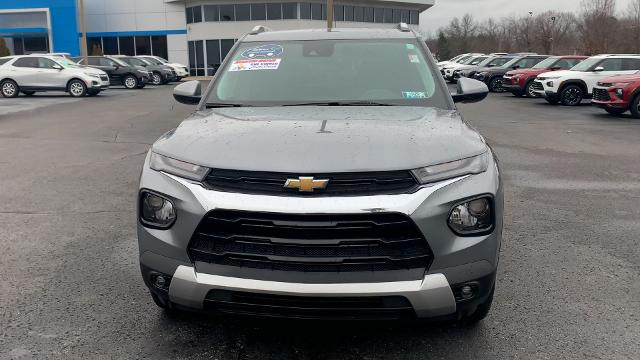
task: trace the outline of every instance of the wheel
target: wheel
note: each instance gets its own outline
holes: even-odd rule
[[[627,109],[613,108],[605,108],[605,111],[610,114],[613,115],[620,115],[627,111],[625,110]]]
[[[495,77],[489,81],[489,90],[492,92],[504,92],[505,90],[503,87],[503,79],[500,77]]]
[[[87,93],[87,88],[84,82],[80,80],[76,79],[69,81],[68,87],[68,91],[71,97],[84,97]]]
[[[554,105],[558,104],[559,101],[554,99],[545,98],[545,99],[549,104],[553,104]]]
[[[98,95],[101,91],[102,90],[89,90],[87,93],[88,96],[94,96]]]
[[[128,89],[134,89],[138,88],[139,84],[138,78],[133,75],[128,75],[124,77],[123,83],[124,87]]]
[[[537,97],[537,96],[533,88],[533,80],[530,80],[525,86],[525,95],[528,97],[533,98]]]
[[[476,324],[481,321],[487,317],[490,311],[494,296],[495,284],[487,299],[484,303],[479,304],[475,311],[471,314],[462,318],[459,322],[468,325],[472,325]]]
[[[634,98],[631,103],[630,108],[631,113],[634,118],[640,118],[640,94],[637,94]]]
[[[569,106],[576,106],[581,103],[584,96],[584,92],[580,86],[574,85],[567,85],[560,93],[560,100],[562,105]]]
[[[153,72],[152,75],[152,79],[151,83],[156,86],[159,85],[163,84],[163,79],[160,73],[156,72]]]
[[[26,96],[31,96],[35,94],[35,91],[23,91],[25,90],[22,91],[20,92]]]
[[[11,80],[7,79],[9,80],[4,80],[0,85],[0,91],[3,97],[8,98],[14,98],[19,96],[19,91],[20,93],[19,87],[15,81]]]

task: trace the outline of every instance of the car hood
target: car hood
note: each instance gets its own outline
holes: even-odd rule
[[[524,69],[512,70],[506,73],[508,75],[512,76],[517,75],[521,75],[532,76],[541,74],[547,72],[551,71],[547,69],[536,69],[530,68],[528,69]]]
[[[625,82],[640,82],[640,74],[635,74],[631,75],[620,75],[607,77],[600,80],[599,81],[599,82],[604,83]]]
[[[457,160],[483,153],[487,147],[482,137],[465,123],[457,111],[420,107],[305,107],[256,107],[212,109],[195,113],[176,128],[163,136],[153,146],[153,151],[169,157],[212,168],[300,173],[401,170],[410,169]]]
[[[544,77],[542,78],[549,77],[562,77],[571,75],[576,73],[575,71],[567,70],[560,70],[558,71],[550,71],[544,72],[538,75],[538,77]]]

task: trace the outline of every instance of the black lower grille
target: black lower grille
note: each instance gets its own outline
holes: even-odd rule
[[[295,174],[291,173],[246,171],[213,169],[205,180],[205,184],[211,189],[221,191],[256,194],[291,196],[357,196],[404,193],[412,192],[418,189],[418,183],[409,171],[394,171],[378,172]],[[290,179],[295,180],[302,176],[309,177],[319,180],[329,180],[325,189],[316,189],[312,192],[305,193],[295,189],[285,188],[285,183]]]
[[[195,231],[188,247],[190,260],[221,265],[278,271],[315,272],[369,272],[427,268],[432,260],[432,253],[422,234],[412,220],[403,214],[391,213],[318,215],[262,213],[222,210],[214,210],[207,214]]]
[[[599,101],[603,101],[603,102],[612,100],[611,99],[609,93],[607,89],[595,88],[594,87],[592,96],[593,100]]]
[[[544,90],[543,84],[539,81],[534,81],[531,87],[532,87],[532,89],[541,91]]]
[[[410,302],[402,296],[361,297],[314,297],[275,295],[221,290],[210,290],[205,299],[204,306],[206,310],[214,310],[234,314],[297,318],[304,319],[396,319],[410,317],[415,314]]]

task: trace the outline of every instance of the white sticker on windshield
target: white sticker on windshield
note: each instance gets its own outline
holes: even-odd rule
[[[260,59],[240,60],[236,60],[230,65],[229,71],[233,72],[242,71],[248,71],[271,70],[278,70],[281,60],[282,59]]]
[[[420,61],[418,56],[414,54],[409,54],[409,59],[411,63],[419,63]]]
[[[411,91],[413,92],[402,92],[403,98],[408,99],[422,99],[427,98],[426,93],[424,92],[417,92]]]

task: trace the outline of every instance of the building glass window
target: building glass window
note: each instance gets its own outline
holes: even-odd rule
[[[283,3],[282,6],[283,15],[283,19],[297,19],[298,17],[298,4],[296,3]]]
[[[193,9],[192,7],[188,7],[185,9],[186,15],[186,23],[189,24],[193,23]]]
[[[198,23],[202,22],[202,6],[196,6],[194,7],[193,8],[193,21],[194,23]]]
[[[158,56],[164,59],[168,59],[168,53],[167,38],[166,34],[161,36],[151,36],[152,52],[153,55]]]
[[[393,9],[387,8],[385,8],[384,11],[384,23],[393,23]]]
[[[119,37],[119,53],[123,55],[135,56],[135,51],[134,38],[132,37]]]
[[[118,38],[116,37],[104,37],[102,38],[103,48],[103,54],[106,55],[114,55],[119,54],[118,43]]]
[[[150,37],[148,36],[136,36],[135,39],[136,51],[136,55],[151,55],[151,44]]]
[[[213,76],[220,66],[221,65],[220,46],[220,40],[207,40],[206,43],[207,65],[207,76]]]
[[[196,70],[195,49],[195,42],[193,41],[188,41],[188,45],[189,63],[190,73],[191,77],[196,75]]]
[[[24,44],[24,52],[27,54],[35,52],[48,52],[48,38],[45,36],[26,36],[23,38]]]
[[[220,5],[219,9],[220,17],[220,21],[235,21],[234,5]]]
[[[410,22],[410,11],[408,10],[402,10],[401,13],[401,22],[409,24]]]
[[[203,10],[204,8],[204,21],[209,22],[215,22],[219,21],[219,7],[216,5],[204,5]]]
[[[334,20],[337,21],[344,21],[344,6],[342,5],[335,5],[334,8]]]
[[[200,40],[199,41],[195,41],[195,54],[196,72],[196,76],[204,76],[205,74],[204,69],[205,71],[204,52],[203,46],[203,42],[204,41]]]
[[[419,12],[415,10],[412,10],[410,13],[410,23],[414,25],[419,25]]]
[[[254,20],[266,20],[266,4],[262,3],[260,4],[251,4],[251,19]]]
[[[300,3],[300,19],[311,19],[311,4],[309,3]]]
[[[357,6],[355,7],[354,8],[354,21],[357,22],[363,22],[364,20],[364,8],[362,7]]]
[[[235,7],[235,21],[249,21],[251,18],[251,6],[248,4],[237,4]]]
[[[402,18],[402,10],[397,9],[393,9],[393,23],[400,23]]]
[[[311,12],[312,20],[323,20],[322,17],[322,5],[318,3],[312,3],[311,6]]]
[[[87,46],[88,54],[91,55],[97,55],[95,56],[103,55],[102,43],[102,39],[99,37],[88,37],[87,40]]]
[[[224,61],[224,60],[230,51],[236,41],[233,39],[222,39],[221,41],[220,39],[221,56],[221,60]]]
[[[282,4],[280,3],[268,3],[267,6],[267,19],[270,20],[278,20],[282,19]]]
[[[384,9],[382,8],[374,8],[374,22],[377,23],[383,23],[384,21]]]
[[[354,21],[354,7],[352,6],[345,6],[344,9],[344,21],[346,21],[350,22]]]
[[[365,7],[364,10],[364,22],[374,23],[374,8],[370,7]]]

